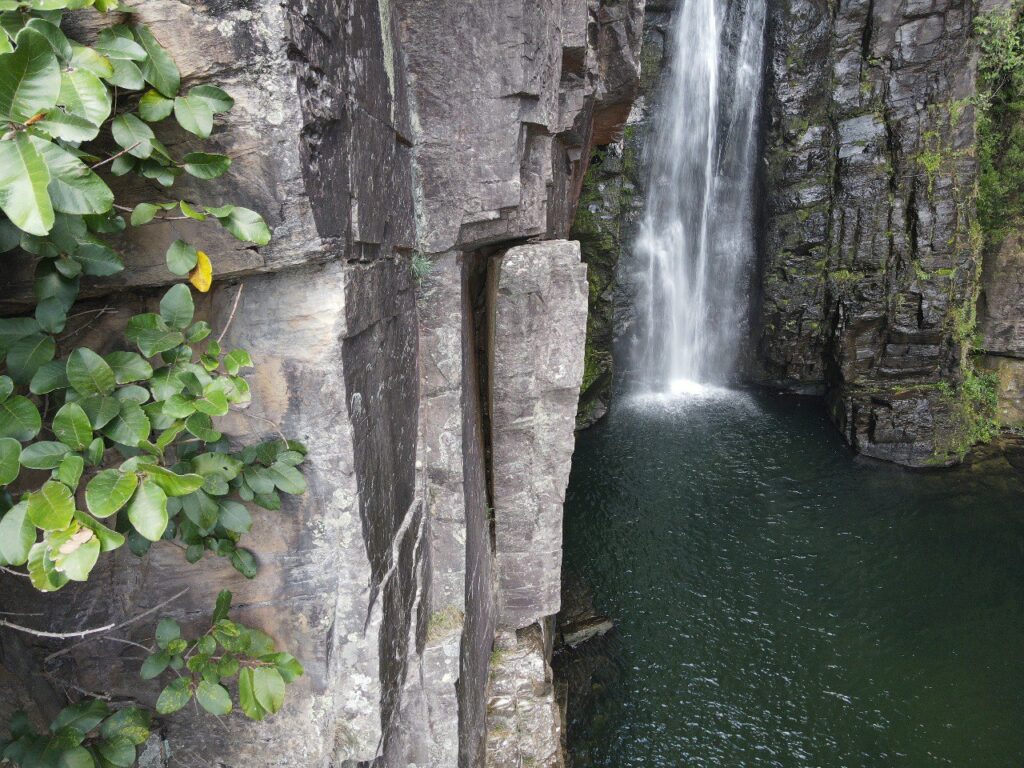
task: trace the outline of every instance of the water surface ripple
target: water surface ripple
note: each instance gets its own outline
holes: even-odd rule
[[[634,400],[579,437],[566,508],[565,569],[584,576],[598,608],[616,620],[614,633],[556,661],[567,678],[576,664],[593,672],[587,695],[571,699],[569,737],[576,766],[847,768],[954,766],[958,768],[1022,768],[1024,755],[1024,516],[1021,481],[1010,471],[911,472],[855,459],[829,426],[818,401],[713,392],[702,398]]]

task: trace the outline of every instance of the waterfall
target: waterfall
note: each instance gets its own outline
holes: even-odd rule
[[[642,271],[639,281],[637,373],[643,391],[662,393],[698,391],[707,386],[726,383],[734,369],[746,319],[744,282],[754,259],[754,190],[758,137],[757,123],[761,94],[766,0],[680,0],[666,53],[670,60],[645,153],[648,176],[646,207],[634,248]]]

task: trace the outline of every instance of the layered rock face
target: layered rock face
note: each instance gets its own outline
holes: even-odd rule
[[[276,236],[267,249],[242,249],[190,225],[155,227],[124,245],[130,267],[114,294],[108,282],[90,289],[95,300],[116,309],[74,341],[110,348],[128,315],[152,305],[165,278],[162,253],[176,236],[207,244],[218,279],[202,310],[216,327],[236,311],[225,343],[249,348],[260,371],[252,383],[255,408],[232,419],[225,431],[245,441],[280,429],[309,445],[308,493],[278,512],[258,514],[248,541],[260,561],[259,577],[247,582],[214,557],[188,567],[176,546],[157,544],[142,563],[120,551],[90,581],[44,597],[4,574],[0,610],[44,611],[37,623],[59,631],[119,622],[177,595],[160,612],[199,626],[221,588],[234,590],[238,620],[264,629],[306,665],[281,714],[259,725],[232,717],[221,727],[187,711],[166,722],[162,761],[172,765],[351,766],[480,766],[502,760],[500,744],[519,751],[517,729],[488,740],[489,685],[534,692],[551,734],[560,731],[551,692],[522,682],[548,669],[550,644],[531,642],[558,609],[562,503],[572,449],[576,395],[582,375],[587,287],[577,245],[565,240],[595,134],[613,133],[627,110],[637,78],[636,51],[621,21],[642,15],[642,0],[533,0],[511,3],[434,0],[197,4],[153,0],[139,14],[181,65],[186,83],[214,80],[233,94],[237,105],[215,138],[236,160],[225,180],[202,187],[202,200],[223,196],[264,213]],[[61,704],[64,683],[152,704],[159,687],[139,681],[133,647],[99,639],[43,665],[51,647],[0,634],[0,717],[21,705],[47,720]],[[498,631],[528,661],[490,671]],[[152,625],[142,621],[118,634],[125,639],[147,643]],[[433,265],[419,284],[409,269],[416,251]],[[16,275],[6,297],[13,309],[24,294]],[[188,150],[184,134],[167,143],[175,154]],[[32,675],[35,667],[53,674],[48,683]],[[558,749],[536,764],[559,764]]]
[[[974,208],[976,174],[974,116],[970,100],[975,91],[972,4],[964,2],[821,2],[799,0],[773,7],[772,81],[768,91],[767,184],[769,195],[759,323],[762,380],[802,390],[827,390],[834,420],[857,451],[910,465],[942,464],[957,459],[964,449],[971,415],[950,391],[960,384],[974,326],[979,257]]]
[[[981,305],[981,241],[975,213],[977,167],[974,106],[976,59],[972,4],[955,0],[937,2],[797,0],[770,5],[767,77],[763,109],[762,237],[749,307],[752,337],[741,375],[746,379],[803,393],[826,394],[834,421],[853,447],[866,455],[915,466],[949,463],[960,459],[974,437],[979,418],[968,392],[975,366],[967,356],[978,341],[990,353],[983,364],[1000,372],[1004,424],[1020,418],[1017,311],[1020,301],[1015,239],[987,258]],[[627,377],[636,263],[630,252],[644,195],[641,146],[657,103],[659,75],[665,64],[665,41],[674,3],[648,5],[643,34],[644,98],[636,104],[623,139],[600,150],[588,175],[574,228],[591,271],[591,314],[579,426],[587,426],[605,411],[611,390],[613,355],[621,377]]]

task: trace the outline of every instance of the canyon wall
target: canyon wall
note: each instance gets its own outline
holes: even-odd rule
[[[578,246],[566,238],[594,141],[615,133],[628,111],[638,79],[636,41],[643,0],[379,0],[203,3],[151,0],[138,13],[179,62],[185,84],[213,81],[234,95],[236,107],[213,134],[215,146],[237,158],[227,177],[194,190],[204,200],[227,199],[262,212],[275,234],[269,247],[244,248],[193,222],[158,224],[121,242],[129,268],[117,279],[85,287],[83,309],[107,308],[73,343],[113,349],[128,315],[154,305],[167,278],[162,254],[177,236],[202,244],[213,258],[216,282],[198,308],[216,328],[231,324],[225,341],[252,351],[254,407],[230,417],[224,431],[245,442],[280,430],[308,444],[307,493],[276,512],[259,512],[247,541],[259,560],[259,575],[249,582],[212,555],[189,567],[177,546],[160,542],[141,563],[125,550],[108,557],[86,583],[41,596],[19,578],[1,573],[0,610],[41,612],[35,623],[59,632],[125,621],[155,605],[188,628],[202,623],[222,587],[234,591],[237,620],[264,629],[303,662],[307,673],[290,688],[284,711],[260,725],[234,714],[220,725],[188,709],[164,721],[147,757],[150,765],[407,766],[560,765],[560,725],[551,685],[549,625],[559,606],[561,509],[573,444],[573,420],[582,372],[587,286]],[[140,681],[138,649],[100,638],[48,660],[56,645],[0,633],[0,718],[23,706],[43,722],[80,689],[151,703],[160,687]],[[16,313],[28,296],[28,259],[5,276],[4,309]],[[149,643],[153,625],[145,620],[116,633],[122,640]],[[172,134],[165,143],[175,154],[189,150],[188,134]],[[409,269],[413,254],[431,263],[426,274]],[[126,203],[153,191],[127,188]],[[172,194],[191,199],[194,189],[185,183]]]
[[[1010,236],[983,256],[985,238],[976,216],[978,166],[975,104],[978,43],[973,27],[976,14],[1007,6],[999,0],[979,8],[959,0],[794,0],[770,4],[763,115],[761,236],[746,307],[752,334],[740,378],[779,389],[826,396],[834,422],[855,451],[915,467],[958,462],[974,442],[991,433],[988,368],[998,373],[999,422],[1009,427],[1022,422],[1020,237]],[[643,87],[623,136],[596,151],[571,236],[581,241],[591,286],[587,355],[578,424],[586,427],[606,411],[614,377],[627,378],[639,265],[631,249],[644,199],[643,139],[657,105],[673,2],[649,3],[643,29]]]

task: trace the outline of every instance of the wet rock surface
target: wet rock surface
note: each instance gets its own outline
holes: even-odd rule
[[[801,391],[828,391],[835,421],[853,446],[868,455],[913,466],[956,461],[954,446],[963,428],[961,414],[936,387],[939,382],[958,383],[973,322],[979,259],[973,204],[976,169],[974,150],[972,6],[959,2],[924,5],[855,0],[832,6],[813,0],[773,6],[772,79],[767,96],[767,228],[758,319],[760,326],[760,379]]]

